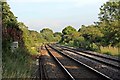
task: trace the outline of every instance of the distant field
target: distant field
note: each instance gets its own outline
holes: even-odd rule
[[[101,46],[100,49],[101,53],[103,53],[111,55],[120,56],[120,48],[116,47],[110,47],[112,46],[104,47]]]

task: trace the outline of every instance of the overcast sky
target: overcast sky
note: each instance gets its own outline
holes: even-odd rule
[[[11,8],[11,11],[18,17],[18,21],[23,22],[30,28],[28,29],[39,31],[44,28],[49,28],[53,30],[55,32],[62,31],[63,28],[70,25],[77,29],[77,30],[79,29],[81,25],[90,25],[94,23],[96,21],[98,21],[98,13],[100,12],[99,9],[104,3],[108,1],[109,0],[9,0],[7,1]]]

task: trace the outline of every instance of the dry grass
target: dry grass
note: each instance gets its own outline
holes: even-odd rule
[[[119,52],[120,49],[117,47],[112,47],[110,46],[106,47],[102,47],[101,45],[100,49],[101,53],[105,53],[110,55],[119,56],[120,56],[120,50]]]

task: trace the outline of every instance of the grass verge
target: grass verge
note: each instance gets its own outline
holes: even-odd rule
[[[113,46],[103,47],[101,45],[100,50],[100,52],[106,54],[115,56],[119,56],[120,58],[120,52],[118,47],[111,47]]]
[[[33,67],[33,63],[35,63],[35,59],[32,59],[30,55],[29,56],[28,51],[23,48],[19,48],[17,49],[13,52],[9,51],[11,50],[3,51],[2,55],[3,53],[3,59],[2,57],[3,66],[2,64],[3,70],[3,75],[2,73],[3,78],[31,78],[32,74],[34,70]]]

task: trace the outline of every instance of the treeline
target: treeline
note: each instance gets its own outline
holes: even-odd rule
[[[74,28],[71,26],[69,26],[63,29],[62,32],[62,38],[60,42],[62,44],[63,44],[70,46],[79,47],[85,49],[96,51],[99,51],[100,50],[100,46],[107,46],[118,47],[119,49],[120,45],[120,23],[119,25],[120,21],[120,14],[119,14],[120,12],[119,7],[120,9],[120,1],[116,2],[109,1],[107,2],[101,6],[99,16],[99,22],[95,22],[95,24],[93,25],[87,25],[89,26],[82,25],[80,29],[78,31]]]
[[[46,44],[46,43],[55,42],[59,41],[61,38],[61,33],[57,32],[54,33],[51,29],[47,28],[42,29],[40,32],[35,31],[31,30],[30,31],[26,25],[25,27],[25,24],[21,22],[17,23],[19,24],[19,28],[23,31],[22,37],[24,42],[24,45],[32,55],[38,54],[40,46]]]

